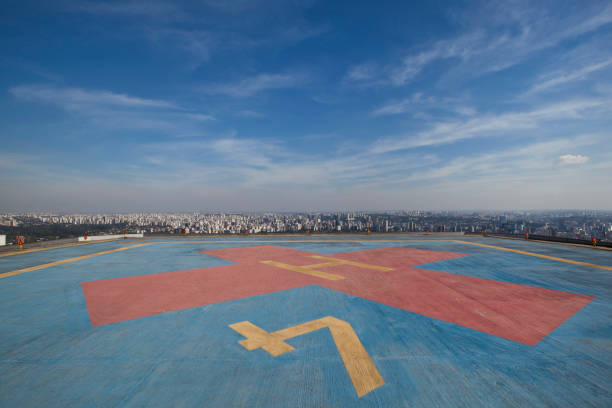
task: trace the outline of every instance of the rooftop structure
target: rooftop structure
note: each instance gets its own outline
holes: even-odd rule
[[[151,239],[127,239],[0,252],[0,406],[209,406],[213,407],[344,406],[423,406],[610,406],[612,398],[609,382],[612,372],[610,309],[612,305],[612,250],[474,236],[325,235],[296,237],[281,236]]]

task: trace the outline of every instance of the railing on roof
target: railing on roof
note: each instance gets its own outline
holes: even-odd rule
[[[545,241],[576,244],[592,246],[593,244],[592,240],[580,239],[564,237],[560,237],[543,235],[529,234],[528,238],[523,234],[497,233],[491,233],[487,232],[485,236],[494,237],[511,238],[527,240]],[[612,242],[608,241],[604,241],[596,240],[596,246],[612,248]],[[484,235],[481,233],[476,233],[466,232],[465,235]]]

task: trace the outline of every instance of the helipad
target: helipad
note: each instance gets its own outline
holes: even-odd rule
[[[320,237],[316,236],[116,241],[11,254],[0,252],[0,406],[84,406],[339,407],[377,406],[381,407],[612,406],[612,252],[581,247],[488,238],[457,237],[357,236]]]

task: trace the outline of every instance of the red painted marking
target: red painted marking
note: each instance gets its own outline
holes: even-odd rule
[[[345,253],[324,256],[394,268],[384,272],[347,265],[324,267],[317,270],[344,276],[343,280],[332,281],[262,264],[265,259],[293,265],[309,265],[327,262],[310,256],[315,253],[280,247],[262,246],[203,251],[207,254],[236,262],[232,265],[88,282],[82,284],[92,324],[96,326],[136,318],[315,284],[409,311],[456,324],[529,345],[535,345],[557,327],[595,298],[590,296],[498,281],[415,268],[416,265],[464,256],[463,254],[402,248],[386,248]]]

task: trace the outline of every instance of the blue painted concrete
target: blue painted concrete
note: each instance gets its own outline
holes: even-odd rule
[[[121,245],[116,241],[111,242],[106,242],[54,249],[39,251],[30,253],[26,253],[0,258],[0,273],[29,267],[60,260],[89,254],[117,248]]]
[[[484,248],[445,242],[406,242],[274,244],[325,253],[341,252],[386,246],[400,246],[467,253],[467,257],[426,264],[423,268],[594,295],[596,299],[534,347],[525,345],[316,286],[306,287],[91,328],[79,282],[220,265],[228,262],[198,252],[202,250],[220,248],[227,244],[157,244],[79,261],[0,280],[0,406],[124,406],[133,407],[202,406],[224,407],[335,406],[497,407],[516,406],[612,406],[612,278],[610,271],[573,265]],[[274,358],[263,350],[248,351],[237,343],[243,338],[227,325],[247,320],[270,332],[329,315],[350,322],[387,384],[358,399],[327,328],[289,340],[296,350]],[[0,259],[3,272],[18,264],[42,263],[112,248],[112,243],[33,253]],[[555,246],[551,255],[601,264],[611,261],[612,253],[572,247],[567,253]],[[519,249],[536,252],[530,243],[510,242]],[[485,244],[502,245],[508,241],[481,239]],[[3,263],[9,258],[12,266]]]

